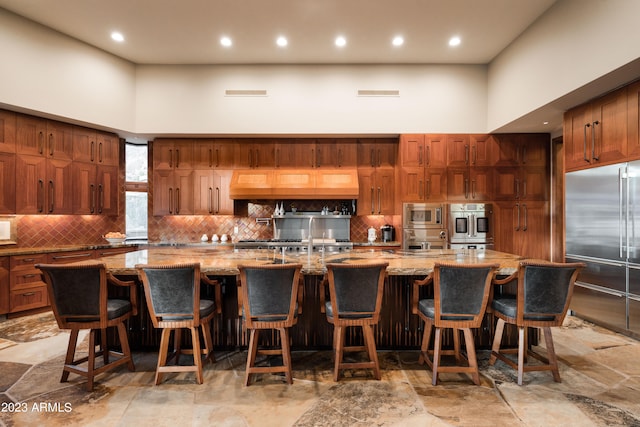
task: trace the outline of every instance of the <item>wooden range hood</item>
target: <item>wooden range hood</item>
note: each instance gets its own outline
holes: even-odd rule
[[[234,170],[230,185],[230,198],[235,199],[353,199],[358,197],[359,191],[357,169],[311,169],[307,170],[293,169],[252,169]]]

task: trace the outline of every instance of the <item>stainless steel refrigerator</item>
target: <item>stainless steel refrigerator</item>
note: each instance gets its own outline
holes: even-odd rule
[[[587,263],[587,268],[579,275],[570,309],[578,316],[609,327],[640,335],[640,162],[631,162],[566,173],[566,261],[581,261]]]

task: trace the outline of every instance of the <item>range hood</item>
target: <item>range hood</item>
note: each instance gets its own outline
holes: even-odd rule
[[[353,199],[358,197],[359,191],[357,169],[311,169],[307,170],[293,169],[250,169],[234,170],[230,184],[230,198],[235,199]]]

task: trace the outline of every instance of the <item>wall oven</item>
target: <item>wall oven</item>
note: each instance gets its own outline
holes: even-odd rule
[[[420,203],[403,203],[403,233],[402,237],[403,249],[408,250],[446,249],[448,244],[447,239],[447,231],[444,223],[445,217],[445,210],[443,204]]]
[[[449,241],[451,249],[493,249],[494,245],[493,228],[493,212],[491,204],[449,204]]]

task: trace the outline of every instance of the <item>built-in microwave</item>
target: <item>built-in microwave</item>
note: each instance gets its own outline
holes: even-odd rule
[[[437,228],[444,228],[444,204],[420,203],[403,203],[403,229]]]

